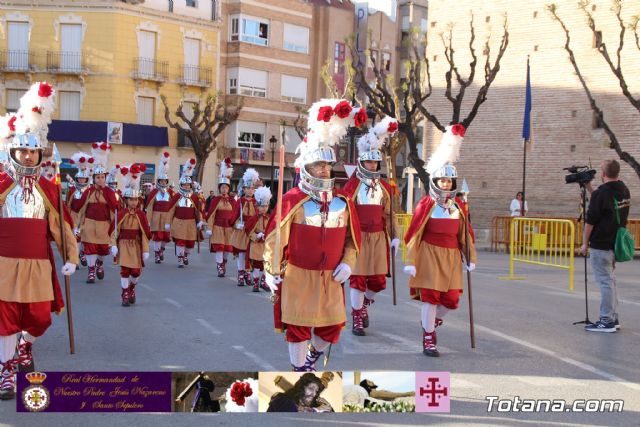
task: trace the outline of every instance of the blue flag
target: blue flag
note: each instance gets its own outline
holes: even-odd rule
[[[531,91],[530,74],[529,59],[527,59],[527,66],[526,87],[525,104],[523,124],[522,133],[522,137],[525,142],[529,142],[531,135],[531,118],[532,100]]]

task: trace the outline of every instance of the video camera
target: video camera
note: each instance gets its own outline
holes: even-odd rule
[[[566,184],[575,183],[582,185],[589,183],[593,180],[597,172],[595,169],[590,168],[590,166],[574,166],[562,169],[569,172],[569,174],[565,176],[565,180]]]

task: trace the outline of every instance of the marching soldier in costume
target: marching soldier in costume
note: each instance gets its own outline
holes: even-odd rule
[[[457,183],[457,171],[453,164],[457,159],[465,128],[461,125],[457,124],[452,126],[448,126],[439,146],[427,165],[427,171],[430,175],[429,195],[425,196],[417,205],[410,225],[405,235],[405,242],[407,246],[407,259],[404,271],[411,276],[409,282],[411,297],[421,302],[421,322],[423,330],[423,353],[428,356],[439,357],[435,328],[441,325],[443,316],[450,310],[457,308],[463,289],[463,265],[460,259],[467,254],[466,240],[467,226],[472,236],[466,208],[461,199],[454,197],[459,190]],[[470,271],[475,270],[476,254],[472,239],[468,239],[470,248],[470,260],[466,260]]]
[[[73,186],[70,185],[67,192],[66,204],[69,209],[74,224],[79,224],[80,209],[82,208],[82,197],[84,193],[89,187],[91,174],[91,170],[94,160],[90,155],[82,152],[76,152],[71,158],[69,162],[78,170],[73,179]],[[80,256],[80,262],[82,266],[87,266],[87,261],[83,249],[79,232],[75,238]]]
[[[104,142],[92,144],[92,156],[95,165],[92,174],[93,184],[84,192],[80,203],[81,207],[77,226],[80,234],[88,265],[88,274],[86,283],[95,283],[96,277],[100,280],[104,280],[104,257],[109,255],[110,249],[110,242],[109,229],[114,213],[119,207],[115,194],[106,184],[108,155],[111,148],[110,144]]]
[[[295,165],[300,168],[301,179],[298,186],[287,192],[282,199],[282,218],[272,215],[266,234],[264,260],[267,285],[276,293],[274,308],[276,330],[285,331],[285,338],[288,343],[290,361],[295,371],[313,371],[317,361],[332,343],[337,343],[346,319],[343,284],[349,277],[354,267],[360,240],[360,230],[354,205],[349,198],[335,189],[331,173],[332,166],[335,162],[335,154],[332,147],[347,133],[347,128],[354,120],[355,111],[347,100],[324,100],[314,104],[309,111],[309,132],[298,148],[299,156]],[[274,260],[274,251],[277,247],[278,258]]]
[[[47,128],[54,107],[53,88],[46,83],[35,83],[22,99],[17,118],[11,121],[3,120],[0,134],[4,137],[0,144],[7,144],[12,166],[11,174],[0,171],[0,400],[13,399],[15,395],[15,373],[18,368],[23,371],[32,371],[34,367],[32,346],[38,336],[42,336],[51,324],[51,312],[60,313],[65,306],[56,272],[51,242],[55,241],[59,249],[64,232],[68,259],[61,271],[65,275],[73,274],[79,261],[77,248],[73,234],[73,224],[67,210],[58,212],[59,200],[57,186],[40,175],[39,168],[42,162]]]
[[[165,245],[171,241],[170,231],[166,230],[165,225],[170,224],[170,220],[168,216],[170,208],[170,201],[174,195],[174,191],[168,188],[169,182],[169,170],[170,154],[167,152],[163,152],[160,157],[158,164],[158,173],[156,183],[156,188],[151,191],[148,196],[145,208],[147,217],[152,234],[151,246],[154,251],[156,264],[160,264],[164,259]]]
[[[251,275],[245,270],[246,256],[246,250],[249,243],[249,237],[245,228],[247,222],[252,222],[257,215],[256,199],[253,197],[256,183],[260,179],[256,170],[252,168],[248,168],[243,175],[242,182],[242,195],[237,201],[238,207],[231,238],[231,244],[233,248],[233,252],[237,257],[238,281],[238,286],[251,285]]]
[[[264,245],[264,237],[269,218],[268,211],[270,201],[272,197],[271,191],[268,187],[262,186],[255,190],[254,196],[257,204],[258,214],[244,223],[250,240],[247,251],[248,255],[247,264],[252,272],[253,280],[253,292],[259,292],[260,287],[268,292],[270,290],[265,281],[263,261]]]
[[[229,196],[230,184],[230,179],[233,173],[230,158],[225,158],[220,165],[220,174],[218,180],[219,195],[213,198],[210,204],[209,209],[205,217],[207,222],[208,229],[206,235],[209,239],[210,249],[215,255],[218,277],[223,277],[226,273],[226,264],[227,256],[234,251],[231,242],[231,238],[233,231],[234,218],[238,210],[237,203],[233,198]]]
[[[390,239],[388,226],[393,192],[388,183],[380,178],[380,165],[383,158],[380,150],[389,134],[397,131],[397,121],[390,117],[386,117],[358,140],[359,157],[356,170],[345,186],[344,191],[355,203],[359,219],[362,242],[354,270],[350,278],[350,296],[352,311],[352,334],[363,337],[369,324],[368,307],[375,301],[375,295],[386,288],[386,277],[389,272],[390,246],[396,250],[400,241],[396,238]]]
[[[122,306],[128,306],[136,303],[136,297],[135,288],[144,267],[144,263],[149,257],[149,241],[151,237],[151,233],[147,219],[143,211],[139,207],[141,193],[139,188],[142,171],[139,164],[135,164],[121,169],[124,180],[124,190],[123,195],[127,205],[126,209],[118,210],[117,216],[110,230],[112,241],[111,254],[117,258],[120,268]]]
[[[206,224],[201,220],[199,201],[197,197],[193,192],[193,183],[191,177],[195,167],[196,163],[195,159],[189,159],[184,164],[181,177],[179,183],[179,192],[174,195],[170,201],[170,209],[167,217],[172,222],[165,224],[165,229],[170,232],[176,247],[176,251],[178,259],[178,267],[183,268],[189,264],[188,257],[190,250],[194,248],[197,237],[198,230]]]

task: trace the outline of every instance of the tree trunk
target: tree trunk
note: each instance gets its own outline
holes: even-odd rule
[[[197,167],[197,171],[195,179],[200,185],[203,185],[203,178],[205,165],[207,160],[208,160],[209,154],[210,153],[205,153],[207,154],[202,154],[200,155],[196,154]]]

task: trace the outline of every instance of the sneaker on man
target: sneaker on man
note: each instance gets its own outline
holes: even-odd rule
[[[612,333],[616,332],[616,328],[614,322],[605,323],[604,321],[600,320],[593,324],[587,325],[586,324],[585,329],[586,331],[597,332],[603,332]]]
[[[618,319],[617,318],[614,322],[614,325],[616,330],[620,330],[621,328],[620,324]]]

